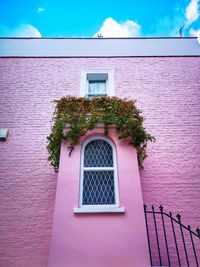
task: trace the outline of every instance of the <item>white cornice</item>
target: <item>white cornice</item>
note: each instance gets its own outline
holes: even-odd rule
[[[180,38],[175,38],[70,38],[0,38],[0,57],[132,57],[155,56],[200,56],[200,46],[197,41],[197,38]]]

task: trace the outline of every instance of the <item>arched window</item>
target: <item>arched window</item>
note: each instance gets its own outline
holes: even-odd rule
[[[116,152],[115,147],[112,142],[107,139],[100,136],[91,138],[85,142],[82,149],[81,170],[80,200],[80,207],[90,207],[88,206],[97,207],[119,207],[118,179],[117,175],[116,156]]]

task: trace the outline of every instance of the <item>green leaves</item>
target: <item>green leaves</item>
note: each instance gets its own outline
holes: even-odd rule
[[[60,148],[62,139],[67,140],[72,146],[77,144],[82,136],[86,135],[87,132],[95,128],[98,122],[102,122],[105,126],[104,131],[105,136],[109,134],[109,126],[115,125],[120,134],[119,139],[130,138],[130,144],[136,147],[138,156],[138,162],[140,167],[143,167],[143,162],[146,157],[146,145],[148,141],[155,141],[155,138],[148,133],[146,131],[142,124],[144,119],[141,115],[141,111],[136,108],[134,100],[121,99],[116,97],[99,97],[91,99],[67,96],[55,101],[56,103],[56,107],[53,118],[54,122],[54,125],[50,134],[47,138],[48,142],[47,148],[49,153],[49,160],[56,171],[58,171],[60,154]],[[65,124],[70,124],[70,128],[66,133]]]

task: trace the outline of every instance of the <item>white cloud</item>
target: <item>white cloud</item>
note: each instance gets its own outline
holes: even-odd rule
[[[200,29],[196,30],[192,29],[189,30],[191,31],[189,31],[191,36],[197,37],[197,39],[200,45]]]
[[[14,28],[8,28],[8,27],[4,25],[0,25],[0,36],[3,37],[41,37],[41,33],[33,26],[29,24],[21,24],[21,25]]]
[[[198,19],[200,14],[199,13],[199,0],[191,0],[187,7],[186,6],[186,11],[185,15],[187,20],[187,24],[191,24]]]
[[[182,26],[184,26],[182,29],[182,36],[187,36],[191,35],[190,30],[190,26],[196,21],[197,21],[200,15],[199,12],[199,4],[200,0],[190,0],[188,5],[185,8],[181,7],[177,7],[171,15],[171,16],[162,17],[161,20],[158,20],[157,24],[152,26],[151,29],[151,35],[158,36],[180,36],[180,30]],[[193,35],[194,37],[194,32]]]
[[[107,18],[103,23],[102,27],[100,29],[97,33],[95,33],[93,37],[97,37],[99,33],[100,34],[104,37],[135,37],[140,36],[140,30],[141,26],[135,22],[131,20],[128,20],[123,23],[119,23],[112,18]]]
[[[45,8],[40,7],[37,9],[37,13],[41,13],[45,11]]]
[[[156,25],[151,26],[151,33],[150,31],[151,36],[160,36],[158,37],[164,36],[175,37],[179,36],[179,31],[181,27],[184,23],[184,18],[179,15],[175,15],[177,16],[170,16],[172,17],[165,16],[161,18],[161,19],[157,21]]]

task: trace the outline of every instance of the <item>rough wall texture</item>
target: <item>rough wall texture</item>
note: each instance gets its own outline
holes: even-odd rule
[[[191,57],[149,58],[32,58],[0,58],[0,128],[9,128],[10,134],[6,142],[0,142],[0,236],[0,266],[5,267],[42,267],[46,267],[48,262],[57,176],[47,162],[46,137],[49,133],[54,106],[51,100],[67,95],[80,95],[80,74],[82,69],[114,69],[115,89],[116,96],[138,99],[138,108],[143,109],[143,114],[146,119],[145,123],[147,128],[156,138],[156,142],[149,145],[148,152],[149,156],[144,165],[145,169],[141,173],[141,179],[144,202],[148,205],[158,206],[162,203],[168,211],[181,212],[184,223],[190,223],[192,227],[197,227],[200,223],[199,203],[200,197],[200,166],[199,162],[200,150],[200,57]]]

